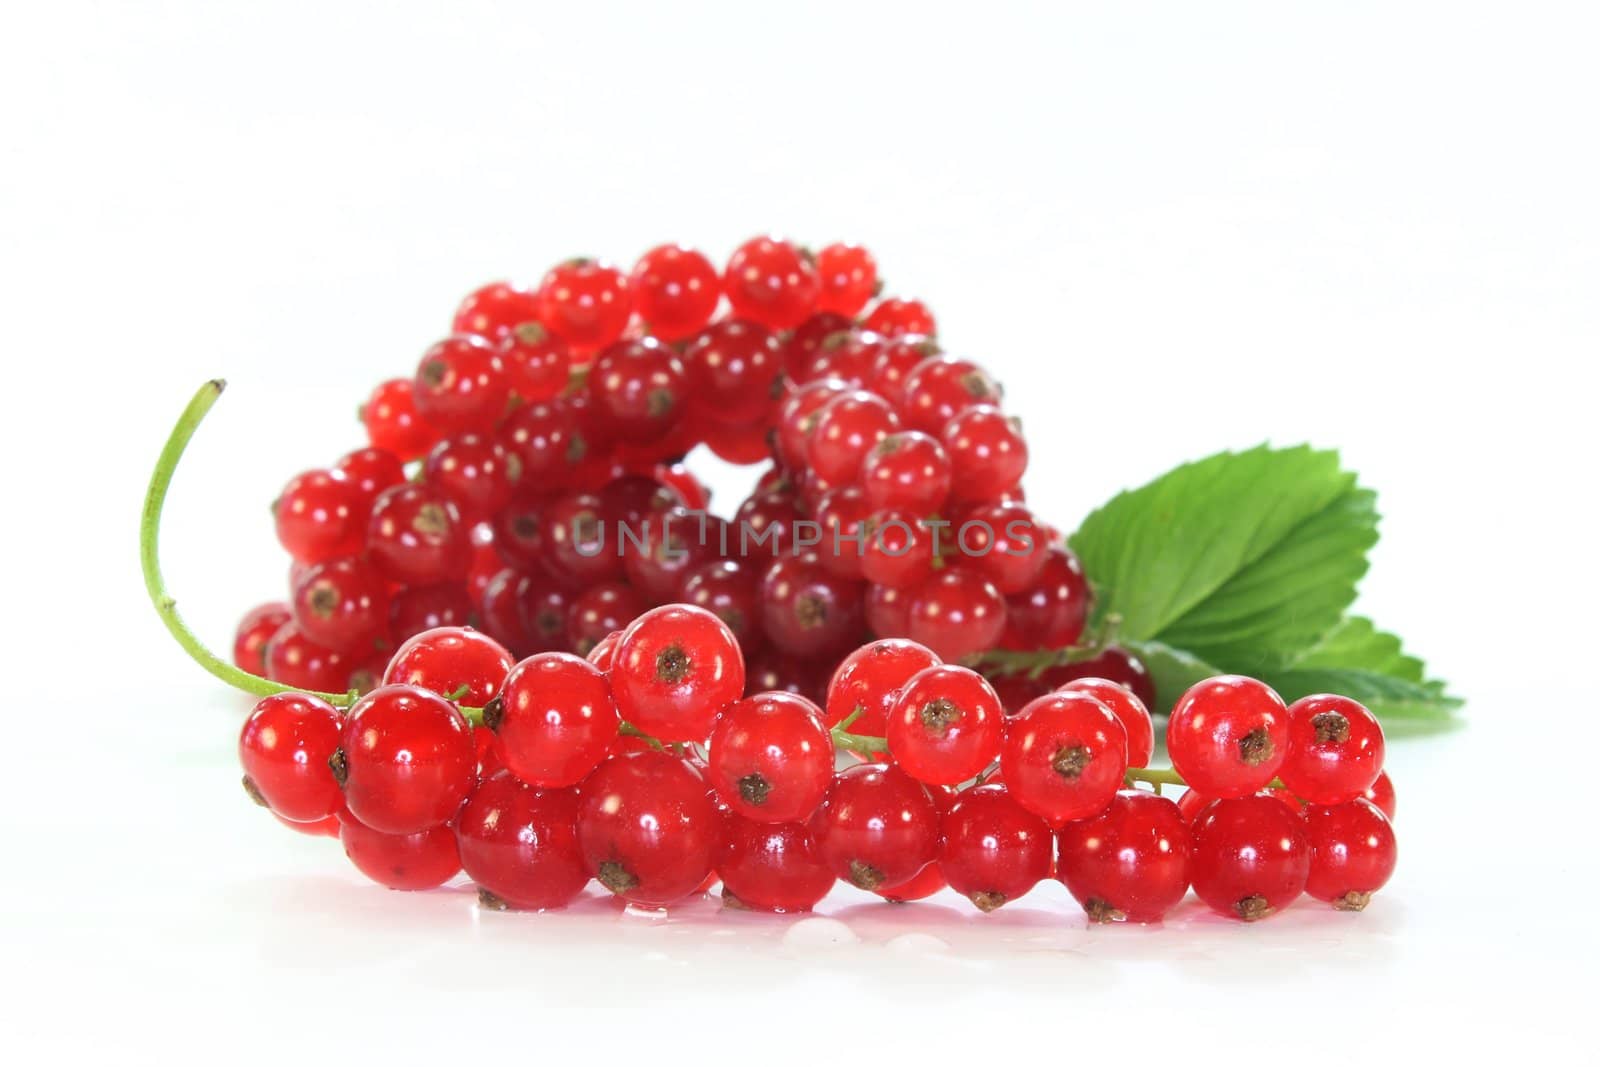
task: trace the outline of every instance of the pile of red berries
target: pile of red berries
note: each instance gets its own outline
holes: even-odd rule
[[[1156,921],[1193,888],[1208,905],[1255,920],[1307,893],[1355,909],[1386,881],[1395,859],[1381,730],[1366,708],[1338,696],[1284,703],[1261,682],[1228,676],[1197,685],[1174,708],[1167,736],[1176,771],[1191,788],[1178,803],[1131,785],[1179,780],[1152,770],[1154,686],[1138,659],[1113,646],[1060,657],[1083,638],[1091,591],[1076,558],[1022,500],[1028,446],[982,368],[938,349],[931,314],[916,300],[879,299],[875,261],[860,247],[836,243],[813,255],[779,239],[746,242],[719,273],[703,254],[671,244],[645,254],[630,274],[590,259],[561,263],[533,290],[499,282],[472,293],[412,376],[381,383],[361,410],[370,445],[290,481],[273,506],[278,537],[292,557],[290,601],[254,608],[236,633],[234,663],[294,690],[262,699],[239,742],[248,792],[293,827],[337,835],[360,870],[394,889],[438,886],[464,869],[492,905],[560,907],[594,879],[630,904],[661,908],[721,882],[723,901],[766,910],[807,910],[840,879],[893,900],[918,899],[949,885],[988,912],[1056,876],[1097,920]],[[731,521],[708,513],[708,492],[681,463],[700,444],[732,463],[771,463]],[[993,649],[1037,650],[1057,666],[991,680],[958,663]],[[324,697],[364,692],[345,713]]]

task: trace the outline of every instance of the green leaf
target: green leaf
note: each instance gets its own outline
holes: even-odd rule
[[[1432,729],[1450,724],[1463,701],[1446,693],[1443,682],[1427,679],[1423,661],[1406,653],[1397,637],[1377,629],[1369,619],[1351,616],[1287,668],[1263,673],[1263,680],[1274,687],[1287,702],[1315,693],[1338,693],[1360,701],[1392,727],[1417,730]]]
[[[1102,593],[1096,616],[1119,618],[1118,638],[1125,642],[1155,642],[1245,674],[1287,665],[1336,627],[1366,569],[1366,552],[1377,540],[1375,494],[1356,486],[1355,476],[1341,468],[1337,453],[1303,446],[1279,449],[1262,446],[1241,453],[1223,453],[1179,467],[1143,487],[1120,494],[1088,517],[1069,542]]]

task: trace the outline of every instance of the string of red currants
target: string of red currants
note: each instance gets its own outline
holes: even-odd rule
[[[1195,684],[1172,708],[1165,733],[1173,769],[1154,769],[1153,685],[1139,660],[1086,629],[1092,590],[1074,556],[1022,499],[1028,445],[983,368],[938,349],[932,316],[919,301],[881,298],[875,261],[862,247],[837,243],[812,254],[780,239],[744,243],[720,273],[703,254],[673,244],[647,252],[630,274],[591,259],[558,264],[535,290],[495,283],[471,294],[412,376],[381,383],[360,411],[370,445],[290,481],[273,505],[277,535],[292,558],[289,601],[258,606],[238,626],[231,664],[214,655],[180,619],[158,566],[159,519],[176,465],[223,384],[204,385],[177,423],[153,474],[140,536],[150,597],[178,643],[218,678],[260,698],[239,735],[246,793],[289,827],[337,837],[361,872],[392,889],[434,888],[466,870],[486,906],[544,910],[571,902],[592,880],[632,905],[661,909],[719,885],[726,906],[804,912],[841,880],[898,902],[952,888],[987,913],[1058,877],[1094,921],[1156,922],[1188,894],[1237,919],[1258,920],[1306,895],[1358,911],[1391,875],[1396,855],[1382,728],[1362,704],[1329,694],[1286,704],[1263,682],[1229,675]],[[698,443],[733,463],[771,463],[731,521],[707,512],[708,493],[681,460]],[[1008,673],[972,669],[1003,649]],[[1187,784],[1176,804],[1162,789]]]

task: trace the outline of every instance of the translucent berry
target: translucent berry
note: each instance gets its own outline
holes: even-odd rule
[[[725,906],[783,913],[809,911],[826,896],[836,880],[831,869],[824,863],[810,830],[802,823],[765,823],[730,815],[723,820],[723,828],[715,856],[715,869],[723,884],[721,896]]]
[[[1167,729],[1167,745],[1174,767],[1190,787],[1217,798],[1246,797],[1267,786],[1276,776],[1285,759],[1289,736],[1289,716],[1281,699],[1270,687],[1254,679],[1226,674],[1197,683],[1179,699],[1171,714]]]
[[[1148,767],[1154,751],[1154,728],[1152,718],[1144,703],[1127,687],[1105,679],[1084,678],[1072,681],[1061,687],[1062,691],[1079,691],[1089,693],[1112,711],[1123,725],[1128,739],[1128,766],[1136,768]]]
[[[482,707],[498,692],[515,663],[509,651],[487,635],[466,627],[433,628],[409,638],[396,650],[383,675],[383,685],[416,685],[469,707]]]
[[[720,280],[715,267],[702,253],[678,244],[665,244],[652,249],[641,256],[631,272],[629,285],[636,313],[644,322],[649,332],[664,341],[677,341],[692,336],[709,322],[721,298]]]
[[[592,259],[576,258],[561,263],[547,272],[539,287],[540,321],[566,343],[582,353],[591,353],[621,338],[631,314],[631,302],[627,277],[615,267]]]
[[[605,675],[595,665],[566,652],[543,652],[522,661],[508,674],[498,696],[485,707],[484,724],[497,734],[503,763],[522,781],[545,788],[560,788],[578,784],[606,757],[619,730],[619,714]]]
[[[479,887],[481,903],[490,907],[538,910],[563,907],[577,897],[590,879],[577,838],[578,797],[574,790],[539,790],[520,781],[504,770],[484,780],[464,805],[455,824],[461,866]]]
[[[1278,772],[1287,791],[1314,805],[1339,805],[1363,796],[1381,774],[1384,757],[1384,735],[1377,718],[1363,705],[1346,697],[1325,694],[1304,697],[1289,706],[1287,754]]]
[[[1023,896],[1051,873],[1055,846],[1047,823],[1015,802],[1003,784],[986,784],[961,792],[941,820],[941,839],[938,864],[949,885],[986,913]]]
[[[817,309],[819,283],[811,258],[787,240],[769,237],[756,237],[739,246],[730,258],[723,276],[723,288],[736,315],[775,330],[793,329]]]
[[[425,352],[418,366],[413,393],[417,411],[430,426],[445,434],[492,431],[506,411],[510,392],[510,382],[497,347],[474,335],[456,335],[435,344]]]
[[[932,336],[936,333],[936,322],[930,311],[919,300],[909,299],[887,298],[879,302],[865,318],[864,323],[866,328],[890,337],[896,337],[908,334]]]
[[[820,709],[805,698],[789,693],[768,691],[734,702],[721,711],[709,739],[709,777],[724,802],[735,815],[760,822],[781,823],[803,821],[813,813],[833,782],[834,748]]]
[[[1063,825],[1057,833],[1059,876],[1093,922],[1128,921],[1138,923],[1157,922],[1183,899],[1189,888],[1190,829],[1178,806],[1166,798],[1140,791],[1120,791],[1101,814]]]
[[[1364,799],[1357,799],[1332,806],[1311,805],[1305,812],[1306,833],[1313,852],[1305,891],[1314,898],[1329,902],[1338,910],[1359,911],[1366,907],[1373,893],[1382,888],[1392,875],[1397,859],[1396,839],[1389,819],[1377,806]]]
[[[300,823],[318,822],[345,809],[343,796],[328,763],[340,741],[343,716],[330,704],[309,694],[290,692],[267,696],[257,703],[241,729],[238,746],[246,793],[284,819]]]
[[[1102,812],[1122,786],[1127,767],[1127,735],[1118,718],[1103,704],[1085,692],[1055,692],[1036,699],[1007,721],[1001,755],[1001,769],[1005,783],[1018,803],[1055,826]]]
[[[670,753],[646,750],[611,756],[579,788],[578,837],[588,871],[607,889],[630,903],[646,907],[666,907],[694,893],[709,874],[722,823],[702,773],[689,762]]]
[[[413,833],[397,834],[385,833],[366,826],[353,818],[340,818],[340,840],[346,855],[360,872],[379,884],[391,889],[416,891],[435,888],[447,882],[461,870],[455,832],[449,826],[441,825]]]
[[[1255,795],[1219,800],[1207,807],[1195,819],[1192,827],[1191,880],[1197,896],[1215,911],[1246,921],[1258,921],[1291,904],[1306,887],[1311,864],[1311,850],[1304,819],[1274,798]]]
[[[360,554],[370,501],[365,499],[359,486],[339,473],[323,470],[314,470],[299,475],[289,481],[273,503],[272,508],[278,541],[297,562],[311,564]]]
[[[704,741],[719,710],[744,694],[745,673],[742,655],[735,637],[724,622],[701,608],[678,604],[655,608],[639,616],[624,632],[616,650],[610,681],[621,717],[645,732],[664,741]]]
[[[906,635],[931,649],[944,660],[953,660],[995,647],[1006,625],[1007,602],[987,579],[973,571],[957,567],[938,572],[915,590],[908,604]]]
[[[810,823],[825,860],[838,878],[868,891],[904,884],[937,857],[940,815],[926,787],[897,768],[886,764],[863,764],[838,773],[831,792]]]
[[[979,674],[961,666],[943,664],[923,669],[904,683],[887,715],[886,740],[895,763],[913,777],[929,785],[954,785],[974,777],[999,756],[1004,712],[994,691]]]
[[[438,440],[438,431],[423,419],[416,406],[413,378],[390,379],[379,384],[359,410],[359,415],[372,446],[390,452],[403,462],[419,458]]]
[[[816,253],[815,269],[819,282],[818,309],[831,312],[853,319],[877,293],[880,283],[874,257],[863,246],[839,242],[828,245]]]
[[[336,779],[340,782],[349,812],[364,825],[388,834],[414,834],[451,820],[476,781],[477,754],[467,721],[453,703],[430,691],[406,684],[379,687],[356,702],[344,719],[340,748],[331,761]]]

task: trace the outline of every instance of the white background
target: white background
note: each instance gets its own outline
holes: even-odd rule
[[[1093,1056],[1096,1062],[1364,1063],[1465,1048],[1532,1061],[1583,1047],[1596,944],[1594,814],[1587,793],[1594,698],[1593,364],[1600,342],[1594,22],[1546,5],[838,5],[233,4],[7,5],[0,30],[0,276],[7,473],[6,733],[0,747],[0,1058],[23,1064],[83,1053],[123,1061],[574,1062],[757,1062],[838,1056],[874,1063]],[[950,898],[898,909],[840,890],[824,909],[844,925],[716,914],[709,902],[656,922],[591,902],[558,916],[480,914],[465,890],[406,896],[363,884],[332,844],[284,833],[240,794],[232,746],[245,704],[186,663],[150,614],[135,570],[134,521],[149,463],[195,385],[220,374],[232,383],[180,475],[169,514],[168,575],[192,622],[221,646],[243,607],[280,593],[284,569],[265,510],[281,481],[356,444],[355,405],[377,379],[408,371],[471,286],[585,252],[628,260],[653,243],[680,238],[720,255],[764,229],[869,244],[893,290],[930,301],[949,346],[983,360],[1008,386],[1035,449],[1029,496],[1062,525],[1182,459],[1263,440],[1336,446],[1379,494],[1385,530],[1360,604],[1469,698],[1463,731],[1392,744],[1403,862],[1393,884],[1359,917],[1302,906],[1248,929],[1186,909],[1161,929],[1089,929],[1058,885],[985,918]]]

